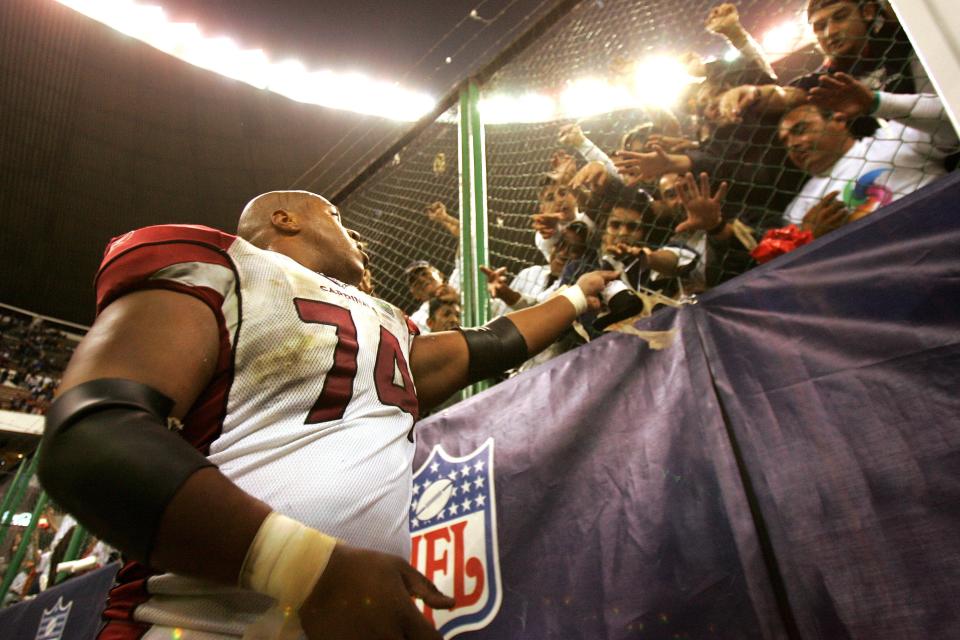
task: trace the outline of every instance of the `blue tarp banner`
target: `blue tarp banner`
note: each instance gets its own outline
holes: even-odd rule
[[[113,564],[88,574],[75,578],[42,592],[31,600],[0,610],[0,638],[7,640],[89,640],[93,638],[101,622],[100,616],[106,601],[107,594],[120,564]]]
[[[960,185],[960,175],[956,174],[874,215],[741,278],[734,286],[709,293],[693,311],[701,329],[721,401],[746,463],[802,635],[809,638],[960,638],[960,428]]]
[[[501,597],[499,612],[476,637],[514,639],[672,638],[677,637],[759,638],[778,635],[779,623],[755,541],[750,515],[721,421],[695,328],[689,320],[665,313],[660,329],[677,331],[672,348],[653,352],[640,340],[624,335],[610,336],[460,404],[420,424],[418,465],[437,443],[451,456],[467,456],[493,440]],[[421,551],[415,564],[452,595],[458,571],[453,544],[430,555],[449,559],[431,572]],[[488,566],[483,582],[493,585],[496,567]]]
[[[610,335],[420,423],[416,468],[439,448],[449,457],[467,458],[493,441],[495,531],[463,523],[456,536],[442,531],[460,523],[456,515],[436,516],[471,484],[457,474],[440,489],[429,476],[422,481],[431,509],[415,494],[411,514],[435,516],[436,544],[420,549],[415,562],[448,592],[474,592],[482,582],[497,610],[479,624],[475,617],[458,624],[457,609],[442,619],[446,639],[475,628],[472,637],[493,639],[748,638],[960,638],[955,602],[960,598],[960,210],[960,175],[954,175],[859,222],[712,291],[695,305],[658,313],[638,328],[672,332],[672,345],[658,352],[631,335]]]

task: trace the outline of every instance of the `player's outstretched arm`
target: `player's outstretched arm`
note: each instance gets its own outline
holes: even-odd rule
[[[48,492],[97,535],[121,549],[126,554],[159,569],[228,584],[239,584],[266,593],[299,609],[309,638],[322,638],[319,615],[328,629],[338,629],[337,638],[403,637],[439,639],[410,600],[411,595],[424,598],[434,609],[453,605],[401,558],[343,545],[306,526],[271,512],[269,506],[239,489],[175,433],[166,429],[165,416],[182,417],[211,379],[219,353],[218,325],[210,309],[197,299],[176,292],[153,290],[128,294],[107,306],[77,350],[65,373],[60,393],[50,412],[41,455],[40,478]]]
[[[518,365],[547,347],[568,329],[579,314],[585,311],[589,300],[599,305],[598,297],[606,283],[619,276],[615,271],[599,271],[584,274],[570,290],[534,306],[502,316],[481,328],[432,333],[414,338],[410,364],[422,413],[442,402],[456,391],[476,381],[481,380]]]

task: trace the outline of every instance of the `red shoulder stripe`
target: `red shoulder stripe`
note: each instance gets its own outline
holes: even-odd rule
[[[107,248],[104,259],[95,281],[98,314],[108,305],[122,295],[132,291],[151,287],[150,278],[159,270],[178,263],[197,262],[212,264],[234,269],[226,251],[237,238],[212,229],[182,225],[164,225],[137,230],[114,239]]]

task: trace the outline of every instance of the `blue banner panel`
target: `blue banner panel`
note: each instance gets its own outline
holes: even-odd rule
[[[85,575],[71,579],[55,587],[45,590],[31,600],[0,610],[0,636],[5,640],[92,640],[100,625],[102,610],[120,564],[116,563]]]
[[[428,612],[448,639],[469,630],[469,637],[509,640],[663,638],[774,638],[785,637],[754,534],[754,528],[691,316],[665,312],[649,328],[675,332],[672,347],[653,352],[640,338],[623,335],[608,336],[427,419],[419,425],[411,517],[414,564],[459,601],[453,612]]]
[[[955,174],[873,215],[707,294],[694,309],[724,407],[749,472],[798,623],[805,638],[960,638],[957,601],[960,596],[960,210],[960,175]]]

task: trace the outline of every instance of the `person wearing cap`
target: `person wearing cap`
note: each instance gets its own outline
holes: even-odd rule
[[[426,260],[417,260],[410,264],[404,271],[411,296],[421,305],[409,317],[415,323],[421,333],[430,333],[431,329],[428,321],[430,317],[430,302],[435,298],[452,299],[459,300],[459,292],[454,283],[446,283],[444,274]]]

